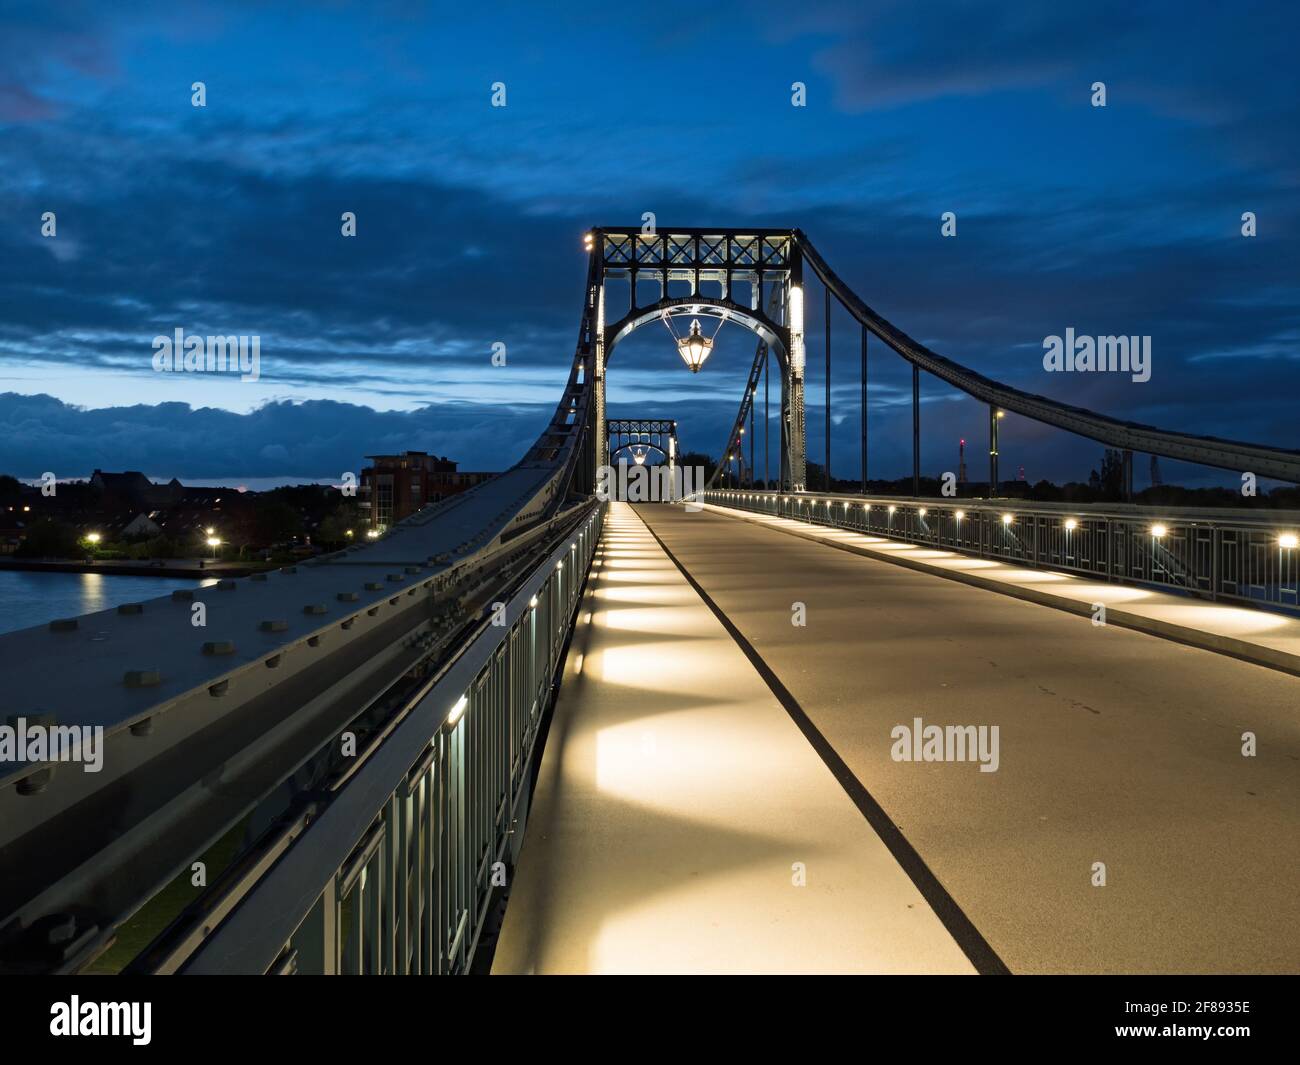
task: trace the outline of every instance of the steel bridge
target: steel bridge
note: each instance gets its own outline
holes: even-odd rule
[[[489,482],[401,521],[383,539],[293,566],[0,636],[4,715],[11,725],[103,728],[101,769],[38,758],[0,762],[0,970],[14,973],[412,973],[626,971],[1281,971],[1300,954],[1300,917],[1287,873],[1300,863],[1297,513],[1254,510],[1202,512],[919,498],[921,371],[989,405],[990,496],[996,494],[998,415],[1018,415],[1112,446],[1300,483],[1300,452],[1139,425],[1007,387],[930,350],[885,320],[842,281],[801,231],[593,228],[572,367],[553,417],[519,464]],[[714,484],[679,506],[638,506],[596,497],[600,468],[639,446],[677,457],[675,420],[606,418],[605,379],[617,344],[645,324],[698,317],[736,323],[755,333],[758,347],[723,458],[738,453],[769,369],[779,376],[779,488],[721,490]],[[832,298],[860,325],[864,397],[870,338],[913,366],[913,497],[868,497],[864,402],[862,495],[809,491],[805,422],[805,303],[814,277],[823,290],[828,354]],[[951,764],[890,756],[892,731],[925,721],[1001,728],[1001,766]],[[1098,861],[1123,885],[1102,897],[1088,880]],[[1258,738],[1259,753],[1243,757],[1243,733]]]
[[[644,462],[648,453],[652,451],[658,454],[660,462],[672,469],[680,452],[675,419],[615,419],[606,421],[607,461],[612,467],[621,454],[630,454],[635,462]]]

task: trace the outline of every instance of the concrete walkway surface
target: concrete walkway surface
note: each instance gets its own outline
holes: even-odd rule
[[[1225,604],[1163,592],[1154,588],[1105,582],[1095,578],[974,557],[960,553],[792,519],[704,503],[704,509],[875,558],[885,560],[1033,602],[1084,615],[1095,615],[1095,604],[1105,604],[1105,623],[1131,628],[1300,675],[1300,619],[1272,611]]]
[[[493,966],[493,973],[972,973],[973,965],[730,635],[627,504],[613,503],[580,613],[540,770],[539,780]]]

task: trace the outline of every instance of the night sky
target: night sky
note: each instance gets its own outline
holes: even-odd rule
[[[374,453],[415,447],[449,455],[468,470],[509,467],[545,426],[572,361],[585,267],[581,236],[590,225],[718,226],[799,226],[873,308],[934,349],[1006,383],[1133,421],[1299,448],[1300,294],[1296,241],[1300,210],[1300,8],[1290,5],[1047,3],[447,4],[43,3],[0,6],[0,473],[84,477],[96,466],[193,481],[334,478]],[[684,447],[718,453],[736,408],[755,338],[730,324],[704,373],[690,377],[661,327],[643,329],[621,346],[610,369],[610,416],[676,416]],[[189,333],[261,335],[261,380],[153,372],[151,338],[180,328]],[[1044,372],[1042,339],[1065,332],[1152,336],[1152,380]],[[910,473],[910,370],[877,344],[871,373],[872,475]],[[1010,417],[1001,443],[1003,475],[1085,480],[1103,447]],[[924,473],[955,469],[958,436],[975,441],[972,477],[980,476],[987,411],[936,381],[923,379]],[[858,474],[858,331],[840,313],[833,322],[834,473]],[[824,382],[820,290],[809,284],[809,457],[821,462]],[[1167,464],[1165,479],[1217,483],[1224,475]],[[356,212],[357,237],[340,235],[342,212]],[[940,236],[944,211],[957,214],[957,237]],[[493,82],[505,83],[507,107],[491,106]],[[194,81],[206,83],[206,107],[191,106]],[[795,81],[806,83],[807,107],[791,106]],[[1245,211],[1257,215],[1258,236],[1241,235]],[[1105,82],[1107,107],[1091,106],[1095,81]],[[45,211],[56,213],[57,236],[41,236]],[[490,364],[496,342],[506,344],[507,366]]]

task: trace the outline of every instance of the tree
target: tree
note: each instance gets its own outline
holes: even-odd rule
[[[303,523],[300,514],[289,504],[276,500],[258,500],[255,506],[253,518],[254,538],[260,546],[267,547],[292,540],[302,533]]]
[[[352,501],[338,506],[322,520],[315,530],[314,539],[323,545],[342,545],[354,541],[364,527],[366,520],[362,515],[359,507]]]
[[[50,558],[78,558],[84,556],[86,552],[79,543],[76,531],[73,527],[50,519],[39,519],[27,529],[25,537],[14,553],[21,557]]]
[[[1104,453],[1100,474],[1096,469],[1091,472],[1089,483],[1099,494],[1102,500],[1117,501],[1123,499],[1124,489],[1124,468],[1123,453],[1117,449],[1108,448]]]

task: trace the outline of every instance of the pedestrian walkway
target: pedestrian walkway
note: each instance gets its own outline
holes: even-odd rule
[[[1053,570],[1033,568],[819,524],[704,503],[705,509],[875,558],[885,560],[1033,602],[1091,616],[1113,624],[1172,639],[1300,675],[1300,620],[1274,611],[1225,604]],[[1097,603],[1105,606],[1104,620],[1096,609]]]
[[[494,973],[972,973],[974,967],[742,651],[629,506],[614,502],[579,614],[493,966]]]

